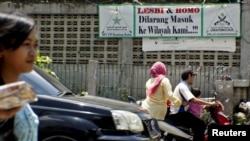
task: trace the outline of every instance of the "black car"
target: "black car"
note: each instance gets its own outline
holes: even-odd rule
[[[36,66],[31,73],[23,74],[19,79],[27,82],[32,85],[33,88],[38,97],[38,101],[30,104],[32,108],[39,117],[40,124],[39,125],[39,141],[86,141],[105,140],[114,141],[112,140],[121,141],[157,141],[160,137],[160,131],[157,122],[146,112],[141,110],[140,107],[132,104],[116,100],[100,97],[88,95],[82,96],[75,94],[56,79],[40,68]]]

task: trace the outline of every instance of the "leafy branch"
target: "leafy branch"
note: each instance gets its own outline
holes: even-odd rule
[[[51,75],[57,79],[59,79],[57,75],[56,76],[55,72],[50,69],[49,66],[52,62],[52,59],[50,57],[41,55],[40,56],[40,52],[38,50],[38,55],[37,55],[35,64]]]

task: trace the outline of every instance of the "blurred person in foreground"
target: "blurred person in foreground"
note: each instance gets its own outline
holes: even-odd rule
[[[35,25],[34,21],[30,18],[24,14],[20,12],[0,12],[0,85],[8,84],[10,83],[17,82],[20,75],[23,73],[31,72],[33,68],[36,59],[37,51],[38,39],[36,34]],[[0,109],[0,141],[37,141],[37,132],[39,122],[36,114],[32,110],[29,104],[25,104],[25,105],[6,110]]]
[[[179,123],[177,124],[185,127],[190,128],[191,128],[194,134],[193,139],[193,141],[204,141],[204,134],[206,127],[205,122],[191,113],[187,111],[188,105],[189,104],[185,105],[178,106],[174,105],[171,105],[170,109],[170,113],[167,119],[165,120],[169,120],[175,123]],[[182,71],[181,76],[181,82],[176,86],[174,91],[174,95],[183,101],[197,103],[195,104],[211,106],[215,105],[215,102],[207,102],[195,97],[192,93],[191,91],[191,87],[194,81],[196,74],[190,69],[186,69]]]
[[[167,105],[168,101],[171,101],[171,103],[179,107],[182,103],[180,99],[181,98],[176,97],[173,95],[172,86],[168,78],[166,77],[167,73],[167,70],[166,65],[159,61],[154,63],[150,69],[150,73],[151,77],[147,80],[145,87],[146,87],[146,98],[143,102],[142,104],[142,108],[146,109],[150,114],[152,117],[158,120],[164,120],[167,113],[168,108]]]

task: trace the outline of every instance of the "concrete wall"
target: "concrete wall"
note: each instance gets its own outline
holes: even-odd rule
[[[246,3],[242,4],[241,10],[242,12],[242,29],[241,46],[241,64],[240,66],[241,70],[241,74],[242,78],[246,79],[250,79],[250,25],[250,3],[249,1]]]
[[[8,11],[15,10],[19,10],[28,14],[52,14],[50,13],[57,14],[96,14],[98,9],[97,5],[95,4],[88,4],[80,3],[82,4],[74,3],[42,3],[38,4],[34,3],[23,3],[19,2],[15,3],[9,2],[2,2],[1,4],[0,2],[0,7],[1,11]]]
[[[18,10],[22,11],[28,14],[52,14],[50,13],[57,14],[98,14],[98,8],[96,4],[88,4],[80,3],[82,4],[74,3],[61,3],[39,4],[19,3],[3,2],[0,5],[1,11],[5,11]],[[239,73],[240,71],[239,81],[248,81],[250,78],[250,22],[250,2],[242,4],[241,13],[242,11],[242,35],[240,44],[241,44],[240,68]],[[131,64],[132,56],[133,52],[132,45],[132,39],[120,39],[120,44],[121,48],[119,48],[119,63],[124,64]],[[231,96],[239,98],[243,97],[248,99],[250,98],[249,89],[249,84],[247,84],[243,87],[236,87],[230,88],[230,94],[232,90],[234,94],[231,94]],[[132,79],[133,79],[131,75],[124,74],[123,78],[130,78],[125,81],[121,83],[122,86],[127,87],[131,84]],[[125,69],[131,69],[130,67]],[[129,72],[132,70],[126,70]],[[235,82],[236,84],[241,82]]]
[[[248,90],[250,85],[249,80],[239,79],[241,80],[238,79],[230,81],[220,80],[216,80],[215,84],[216,88],[217,95],[217,99],[221,101],[221,102],[224,106],[224,112],[225,114],[230,116],[231,118],[233,115],[234,110],[233,112],[234,107],[238,104],[241,99],[247,100],[248,98]]]

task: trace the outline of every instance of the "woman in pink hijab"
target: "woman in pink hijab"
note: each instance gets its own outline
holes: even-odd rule
[[[164,120],[167,112],[167,104],[166,104],[168,100],[171,101],[172,104],[180,106],[182,104],[180,99],[174,96],[173,97],[172,86],[169,80],[166,76],[167,74],[167,70],[165,64],[162,64],[164,63],[158,61],[153,64],[150,70],[150,73],[151,77],[146,83],[146,98],[142,104],[142,107],[148,111],[151,115],[154,118],[158,120]]]

